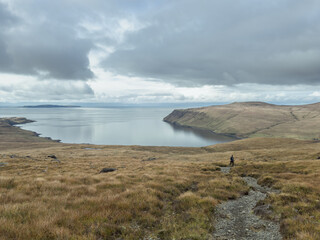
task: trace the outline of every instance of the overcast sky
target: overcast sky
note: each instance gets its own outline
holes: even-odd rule
[[[314,0],[197,0],[67,0],[0,0],[0,102],[52,101],[73,102],[144,103],[189,102],[211,102],[258,101],[294,103],[320,102],[320,0]]]

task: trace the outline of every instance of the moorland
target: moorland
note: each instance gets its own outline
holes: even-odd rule
[[[211,239],[215,226],[215,209],[220,203],[234,199],[248,193],[249,188],[241,176],[251,176],[257,178],[259,184],[277,189],[280,193],[271,193],[260,204],[270,204],[273,210],[261,217],[280,222],[280,230],[284,239],[319,239],[320,225],[320,142],[315,140],[301,140],[286,138],[250,138],[212,146],[197,148],[172,147],[116,146],[77,144],[66,144],[39,137],[35,133],[20,129],[13,125],[27,121],[22,119],[0,120],[0,239]],[[220,168],[227,165],[231,154],[235,156],[236,166],[227,174],[221,173]],[[112,168],[117,170],[110,172],[100,173],[103,168]]]
[[[184,109],[174,110],[171,114],[164,118],[164,121],[181,126],[197,128],[213,131],[218,134],[228,135],[240,138],[257,137],[276,137],[293,138],[305,140],[315,139],[320,139],[320,132],[316,130],[320,129],[320,103],[309,104],[305,105],[278,105],[261,102],[235,102],[235,103],[198,108]]]

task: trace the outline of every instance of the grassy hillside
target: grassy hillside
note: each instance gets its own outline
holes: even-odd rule
[[[163,120],[178,125],[205,129],[213,131],[219,134],[229,135],[241,138],[252,137],[279,137],[303,139],[320,139],[320,114],[320,103],[305,105],[292,106],[267,104],[262,102],[246,102],[242,103],[234,103],[226,105],[222,105],[207,107],[182,110],[175,110]]]
[[[247,175],[256,177],[261,184],[275,187],[280,190],[281,194],[271,194],[264,200],[264,204],[272,204],[273,212],[264,216],[281,222],[281,231],[285,239],[319,239],[320,203],[320,142],[302,140],[261,138],[240,140],[234,142],[201,148],[155,147],[131,146],[101,146],[54,143],[47,140],[44,145],[42,138],[31,138],[15,148],[15,142],[5,142],[6,149],[2,148],[0,154],[0,239],[210,239],[214,228],[214,216],[215,206],[221,202],[236,198],[248,192],[248,187],[240,176]],[[236,166],[229,175],[222,174],[218,167],[228,164],[230,154],[234,154]],[[12,132],[16,138],[21,137],[26,133],[12,127]],[[118,170],[108,173],[99,173],[102,168],[115,168]]]

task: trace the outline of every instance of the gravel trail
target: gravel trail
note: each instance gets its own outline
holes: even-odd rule
[[[279,223],[262,219],[258,216],[254,214],[253,210],[258,202],[259,201],[265,199],[269,192],[276,192],[269,188],[260,186],[255,178],[249,177],[242,177],[251,188],[248,195],[245,195],[235,200],[231,200],[221,204],[217,207],[215,215],[216,222],[215,225],[215,231],[213,234],[213,239],[222,240],[273,240],[278,240],[282,239]],[[221,170],[223,173],[228,174],[230,170],[230,167],[222,167]],[[265,211],[269,209],[261,209]]]

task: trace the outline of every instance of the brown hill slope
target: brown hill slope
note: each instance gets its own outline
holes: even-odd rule
[[[241,138],[252,137],[281,137],[303,139],[320,139],[320,103],[305,105],[276,105],[260,102],[248,102],[230,104],[181,110],[174,110],[171,114],[164,118],[164,121],[174,124],[183,126],[199,128],[210,130],[216,133],[221,134],[230,135]]]

